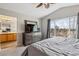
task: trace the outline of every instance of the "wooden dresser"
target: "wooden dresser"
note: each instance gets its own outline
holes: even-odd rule
[[[0,43],[12,41],[16,41],[16,33],[4,33],[0,34]]]
[[[43,39],[42,38],[41,32],[33,32],[31,33],[23,33],[23,43],[26,47],[28,45],[39,41]]]

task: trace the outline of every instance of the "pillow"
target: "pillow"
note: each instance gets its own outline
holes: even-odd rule
[[[57,43],[62,42],[66,40],[66,37],[54,36],[53,38],[49,38],[50,40]]]

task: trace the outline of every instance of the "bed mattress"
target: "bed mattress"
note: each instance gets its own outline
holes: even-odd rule
[[[29,48],[28,48],[28,55],[34,55],[35,56],[35,55],[41,55],[42,56],[42,55],[48,55],[48,56],[79,56],[79,43],[78,43],[78,39],[74,39],[74,38],[65,38],[65,37],[53,37],[53,38],[46,39],[39,42],[37,42],[29,46]],[[32,52],[34,52],[32,53]],[[35,50],[35,51],[34,51]],[[36,51],[37,51],[37,52]],[[39,51],[39,52],[38,52]],[[40,52],[41,52],[41,53]],[[35,54],[36,53],[36,54]],[[40,54],[39,53],[40,53]]]

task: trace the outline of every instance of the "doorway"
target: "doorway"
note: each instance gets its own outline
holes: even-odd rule
[[[15,17],[8,16],[4,15],[0,15],[0,44],[1,48],[0,46],[1,51],[3,49],[11,48],[15,48],[17,45],[17,18]]]

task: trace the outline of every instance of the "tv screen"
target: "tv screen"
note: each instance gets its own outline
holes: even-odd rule
[[[34,25],[32,24],[28,24],[26,25],[25,26],[25,32],[29,33],[34,31],[33,30]]]

